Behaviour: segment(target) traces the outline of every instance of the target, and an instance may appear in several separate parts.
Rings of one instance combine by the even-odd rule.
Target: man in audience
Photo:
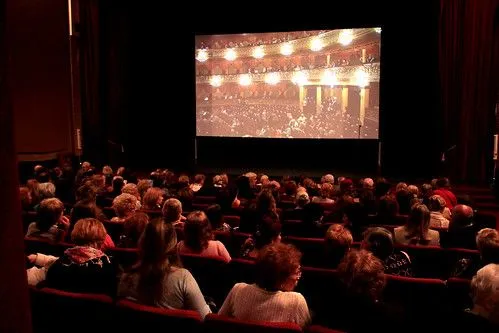
[[[446,202],[441,196],[437,195],[432,195],[429,200],[429,204],[428,208],[430,209],[430,228],[443,228],[445,229],[449,227],[449,220],[443,216],[444,209],[446,208]]]
[[[182,214],[182,205],[179,200],[174,198],[169,198],[171,199],[166,200],[163,206],[162,211],[166,223],[171,223],[174,227],[183,228],[185,219],[186,219]]]
[[[37,213],[37,221],[30,224],[25,237],[32,237],[46,239],[53,241],[58,241],[62,240],[70,225],[68,218],[63,215],[64,209],[63,203],[58,198],[51,198],[45,199],[40,203]]]
[[[445,238],[442,246],[456,248],[463,248],[474,249],[476,246],[475,236],[476,236],[477,229],[473,221],[473,211],[471,207],[464,205],[456,205],[452,211],[452,217],[449,226],[449,230],[446,239]]]
[[[433,194],[439,195],[444,198],[446,202],[446,206],[452,211],[453,207],[457,205],[457,199],[453,192],[450,189],[450,183],[448,178],[441,178],[437,180],[436,184],[436,188],[433,192]]]

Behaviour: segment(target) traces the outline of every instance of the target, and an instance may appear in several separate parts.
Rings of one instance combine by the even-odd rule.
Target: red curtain
[[[460,0],[440,0],[439,57],[442,110],[443,114],[444,130],[442,134],[444,138],[444,145],[443,150],[456,145],[455,153],[450,170],[450,175],[454,180],[475,183],[483,183],[491,179],[493,136],[495,129],[494,107],[498,92],[499,70],[499,43],[497,13],[499,6],[499,0],[482,0],[478,1]]]

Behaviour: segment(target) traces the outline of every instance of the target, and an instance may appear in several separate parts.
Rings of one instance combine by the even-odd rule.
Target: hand
[[[64,229],[68,229],[70,225],[70,221],[69,220],[66,216],[62,215],[58,222],[62,228],[63,227]]]
[[[36,260],[37,256],[37,254],[30,254],[32,255],[28,255],[27,257],[30,263],[34,264]]]

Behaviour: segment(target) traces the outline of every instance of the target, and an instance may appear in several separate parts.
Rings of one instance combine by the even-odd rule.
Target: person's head
[[[398,203],[399,207],[399,213],[403,215],[407,215],[410,211],[411,207],[411,200],[413,199],[412,195],[408,192],[407,188],[402,188],[396,192],[396,199]]]
[[[217,204],[213,204],[215,205],[210,205],[206,211],[206,214],[213,228],[216,229],[220,227],[222,225],[223,221],[223,216],[221,206]]]
[[[422,204],[415,204],[411,209],[408,221],[406,227],[408,231],[408,238],[416,238],[420,241],[426,241],[430,222],[430,212],[426,205]]]
[[[137,189],[141,198],[143,199],[145,194],[149,188],[150,189],[152,187],[151,183],[149,179],[141,179],[137,184]]]
[[[261,185],[264,186],[268,185],[270,182],[269,177],[266,175],[261,175],[260,180]]]
[[[274,197],[271,191],[266,189],[265,189],[261,191],[257,197],[256,204],[257,210],[262,213],[268,213],[272,212],[275,213],[276,211],[276,202]]]
[[[194,178],[194,183],[201,185],[205,185],[204,184],[206,178],[204,174],[196,174]]]
[[[244,175],[249,179],[249,183],[251,188],[255,187],[257,182],[257,174],[253,172],[249,172]]]
[[[395,192],[397,192],[401,190],[407,190],[408,186],[405,182],[400,182],[396,185]]]
[[[82,219],[87,218],[96,218],[97,216],[96,208],[95,204],[87,202],[88,201],[78,201],[73,207],[71,211],[70,218],[71,223],[73,224]]]
[[[264,247],[265,248],[259,251],[255,267],[256,271],[256,284],[261,288],[270,291],[292,291],[296,286],[301,276],[301,269],[300,262],[302,254],[293,245],[280,243],[275,243]]]
[[[273,220],[269,218],[265,218],[257,225],[257,230],[254,235],[255,244],[255,248],[259,250],[265,246],[270,244],[280,242],[281,240],[281,233],[282,227],[280,223],[277,223]]]
[[[289,196],[293,196],[296,194],[297,188],[298,187],[295,181],[293,180],[288,180],[284,182],[284,188],[285,194]]]
[[[419,197],[419,190],[417,186],[415,185],[409,185],[407,188],[407,190],[412,197],[412,198],[416,198]]]
[[[149,222],[149,218],[147,214],[142,212],[136,212],[126,219],[123,226],[123,233],[126,237],[128,246],[138,245],[138,242],[146,226]]]
[[[57,224],[59,220],[62,216],[64,211],[64,205],[59,199],[55,198],[49,198],[41,201],[37,213],[37,226],[40,231],[48,231],[53,225]]]
[[[328,183],[329,184],[334,185],[334,176],[331,174],[327,174],[321,177],[321,183],[324,184]]]
[[[365,250],[353,250],[348,252],[338,267],[338,271],[340,279],[345,285],[347,289],[351,294],[362,297],[366,297],[376,302],[380,297],[384,288],[385,284],[384,266],[380,259],[370,252]]]
[[[23,210],[27,210],[31,208],[32,200],[32,198],[30,190],[28,187],[20,187],[19,189],[21,202],[22,208]]]
[[[88,184],[87,184],[80,186],[76,191],[75,196],[77,201],[95,202],[96,200],[96,193],[94,188]]]
[[[55,185],[53,183],[47,182],[45,183],[40,183],[39,186],[39,193],[40,199],[44,199],[51,198],[55,197],[56,191]]]
[[[369,189],[373,189],[374,187],[374,180],[371,178],[364,178],[363,181],[363,188]]]
[[[213,239],[212,229],[209,221],[205,213],[201,211],[194,211],[188,215],[185,223],[184,230],[184,235],[185,237],[184,242],[187,247],[196,252],[201,252],[208,247],[209,241]]]
[[[489,228],[484,228],[477,233],[476,240],[477,247],[480,253],[483,262],[487,264],[492,263],[499,264],[499,233],[497,230]]]
[[[366,230],[363,235],[364,236],[362,244],[362,248],[371,252],[377,257],[383,261],[389,256],[393,253],[393,238],[391,232],[384,228],[378,227],[371,227]]]
[[[432,195],[433,189],[432,185],[426,183],[421,185],[421,197],[424,198],[428,198]]]
[[[475,311],[497,325],[499,322],[499,264],[489,264],[482,268],[481,268],[473,278],[471,282],[471,291],[473,302],[473,312]]]
[[[145,194],[143,200],[143,208],[153,210],[162,207],[163,202],[164,198],[163,196],[164,194],[163,190],[159,188],[153,187],[154,188],[149,188]]]
[[[122,187],[122,193],[126,193],[132,195],[136,197],[136,199],[140,201],[141,197],[140,198],[140,194],[137,188],[137,185],[133,183],[128,183]]]
[[[105,176],[103,175],[93,175],[85,182],[87,183],[93,187],[97,191],[101,191],[104,189],[106,182]]]
[[[449,225],[449,229],[454,229],[465,228],[473,225],[473,209],[469,206],[460,204],[455,206],[452,210],[452,217]]]
[[[112,188],[114,193],[117,194],[121,193],[123,187],[125,183],[123,177],[119,176],[114,176],[112,182]]]
[[[334,192],[334,188],[332,184],[330,183],[323,183],[320,189],[320,193],[322,198],[332,198]]]
[[[121,166],[123,167],[119,167],[116,173],[117,176],[121,176],[122,178],[124,176],[126,171],[125,167]]]
[[[188,186],[190,182],[189,176],[187,175],[180,175],[178,179],[179,188]]]
[[[443,212],[446,206],[446,202],[444,198],[439,195],[433,195],[429,197],[428,207],[431,212]]]
[[[162,209],[162,213],[164,218],[167,223],[177,222],[180,218],[182,213],[182,206],[181,202],[177,199],[173,198],[171,198],[165,201]]]
[[[353,181],[350,179],[348,178],[344,178],[340,183],[340,191],[343,193],[350,193],[353,189]]]
[[[325,241],[326,251],[331,262],[329,263],[331,267],[336,267],[350,249],[353,242],[353,238],[351,232],[341,224],[332,224],[326,232],[325,237]]]
[[[102,174],[106,177],[112,177],[113,173],[113,169],[108,165],[107,165],[105,166],[104,166],[102,170]]]
[[[392,196],[386,195],[382,197],[381,197],[379,201],[378,208],[378,216],[381,218],[394,218],[399,212],[399,206],[397,200]]]
[[[30,190],[31,196],[33,200],[39,200],[39,184],[37,180],[35,179],[29,179],[26,184],[26,187]]]
[[[224,185],[222,179],[223,178],[219,175],[215,175],[212,180],[213,185],[216,187],[223,187]]]
[[[377,178],[376,183],[375,192],[375,196],[376,198],[380,198],[387,195],[389,193],[391,186],[391,185],[385,178],[379,177],[381,178]]]
[[[81,170],[85,172],[89,170],[90,170],[91,166],[91,163],[87,161],[86,161],[82,163],[81,166]]]
[[[310,202],[309,196],[307,192],[305,191],[301,191],[297,193],[295,201],[297,207],[303,208],[306,205]]]
[[[134,213],[137,209],[137,204],[138,200],[135,196],[127,193],[123,193],[115,198],[113,201],[113,208],[118,218],[125,219]]]
[[[106,230],[104,226],[101,222],[94,218],[85,218],[80,220],[75,224],[71,234],[71,239],[74,244],[78,246],[85,246],[92,247],[100,250],[104,242],[107,234]]]
[[[436,182],[436,188],[439,189],[443,188],[446,189],[450,188],[450,183],[449,179],[444,177],[445,178],[439,178]]]
[[[171,271],[172,266],[180,266],[177,250],[177,237],[175,229],[170,223],[166,223],[162,218],[155,218],[147,224],[139,240],[139,261],[135,267],[139,274],[139,279],[138,288],[140,301],[151,306],[163,297],[164,276]]]

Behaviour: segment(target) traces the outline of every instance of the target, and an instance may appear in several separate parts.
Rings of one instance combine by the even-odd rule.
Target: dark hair
[[[399,212],[399,205],[396,199],[391,196],[387,195],[380,197],[380,199],[378,205],[378,216],[382,219],[393,219]]]
[[[70,218],[71,224],[73,225],[81,219],[88,218],[96,218],[97,216],[97,209],[96,205],[93,204],[85,201],[78,201],[73,207],[71,211]]]
[[[272,219],[267,217],[262,220],[257,226],[257,230],[253,236],[255,243],[255,248],[260,249],[267,245],[271,244],[281,233],[282,227],[280,223],[275,223]]]
[[[256,271],[256,284],[261,288],[271,291],[279,290],[281,285],[300,267],[301,252],[292,245],[288,244],[276,243],[264,247],[259,253],[257,258],[255,267]]]
[[[96,202],[96,193],[95,189],[91,185],[87,184],[80,186],[76,191],[75,195],[78,201]]]
[[[112,194],[116,196],[121,194],[122,189],[124,185],[124,181],[123,177],[119,176],[115,176],[112,181]]]
[[[375,256],[384,261],[385,259],[393,253],[393,239],[391,233],[387,229],[379,227],[373,227],[367,229],[364,233],[364,237],[363,244],[366,250],[371,251]]]
[[[145,304],[150,305],[154,305],[163,297],[164,279],[166,275],[170,272],[173,266],[180,267],[180,263],[176,249],[177,239],[176,233],[174,228],[170,223],[166,223],[162,218],[156,218],[147,224],[139,241],[139,262],[134,266],[134,270],[139,273],[138,292],[139,290],[139,300]]]
[[[448,188],[450,187],[450,183],[449,179],[444,177],[445,178],[439,178],[436,183],[436,186],[439,190],[439,188]]]
[[[276,202],[274,197],[271,191],[265,189],[260,192],[257,197],[256,202],[256,209],[259,214],[263,216],[263,215],[267,215],[275,217],[277,217],[276,208]]]
[[[411,207],[410,203],[412,198],[411,194],[405,189],[402,189],[396,192],[396,199],[399,206],[399,213],[403,215],[405,215],[409,214]]]
[[[223,218],[221,206],[217,204],[215,204],[209,206],[206,212],[206,214],[213,229],[217,229],[219,227],[223,224]]]
[[[146,226],[149,222],[149,217],[146,213],[140,212],[136,212],[126,219],[123,226],[123,234],[120,240],[120,247],[132,248],[136,248],[138,244],[140,238]]]
[[[59,199],[55,198],[51,198],[45,199],[40,203],[37,213],[37,222],[36,224],[39,230],[43,232],[49,230],[53,225],[57,223],[62,214],[64,210],[64,205]]]
[[[195,252],[201,252],[208,247],[209,240],[213,238],[211,226],[207,217],[205,213],[201,211],[194,211],[188,215],[184,227],[184,242],[185,246],[189,248]]]

